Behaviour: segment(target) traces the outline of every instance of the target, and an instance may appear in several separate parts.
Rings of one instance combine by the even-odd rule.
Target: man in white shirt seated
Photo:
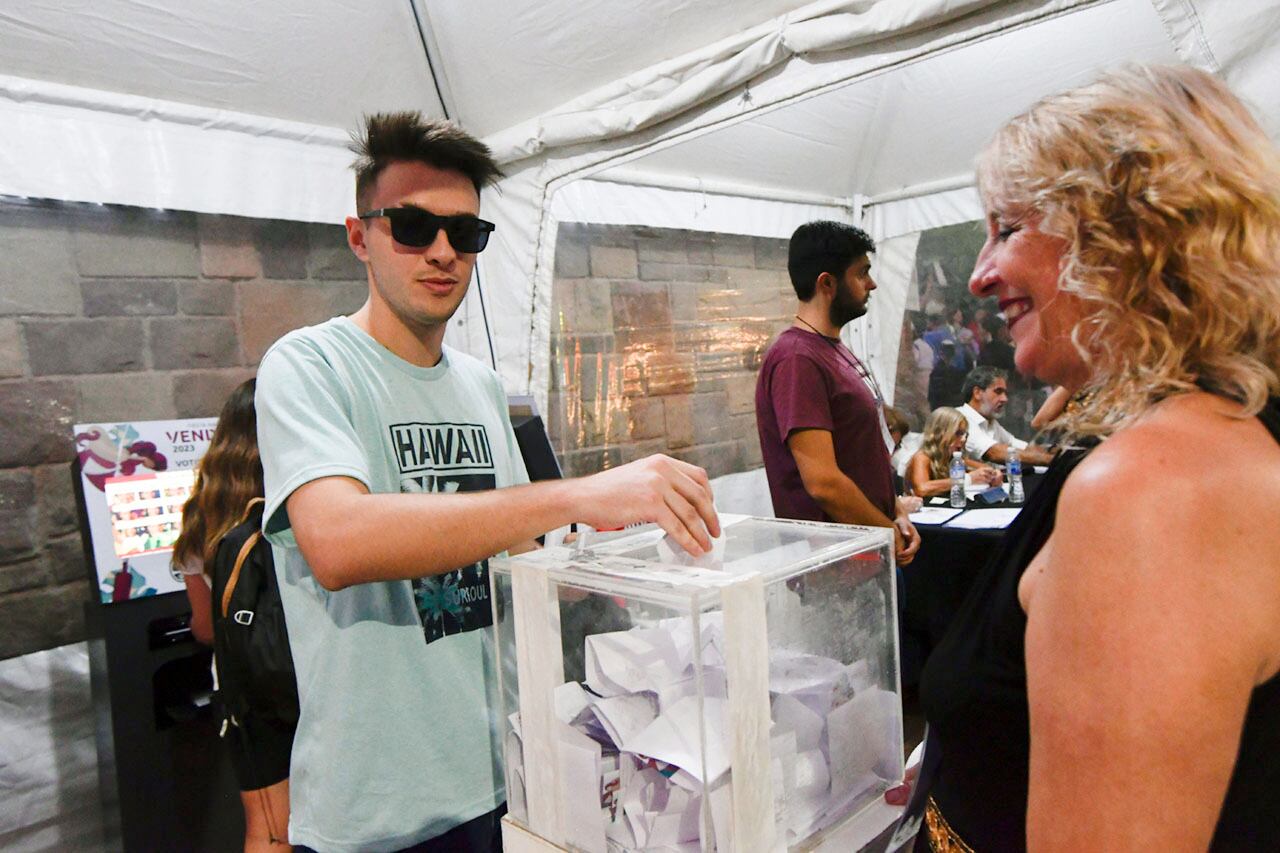
[[[964,380],[962,396],[967,402],[958,408],[967,420],[969,429],[965,447],[966,453],[974,459],[1003,465],[1007,460],[1010,447],[1017,449],[1023,463],[1037,465],[1048,465],[1054,456],[1046,449],[1015,437],[998,422],[1008,401],[1007,373],[1001,369],[982,365],[970,371]]]

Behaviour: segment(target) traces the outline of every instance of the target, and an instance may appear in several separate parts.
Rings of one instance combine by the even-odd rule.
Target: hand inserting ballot
[[[617,528],[644,522],[656,523],[689,554],[699,557],[712,549],[712,540],[721,533],[707,474],[702,468],[660,454],[656,454],[616,468],[607,470],[575,482],[581,492],[577,503],[579,520],[599,529]]]

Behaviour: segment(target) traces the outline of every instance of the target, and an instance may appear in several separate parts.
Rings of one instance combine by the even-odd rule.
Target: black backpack
[[[248,714],[293,726],[298,721],[299,707],[296,677],[270,544],[262,537],[261,526],[264,500],[258,497],[251,501],[241,522],[220,539],[211,572],[212,586],[214,647],[218,679],[218,698],[230,716],[242,719]]]

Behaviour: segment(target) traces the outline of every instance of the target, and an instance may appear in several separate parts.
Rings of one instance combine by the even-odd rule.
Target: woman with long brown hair
[[[173,549],[172,563],[184,576],[192,609],[192,631],[198,641],[212,645],[212,610],[206,566],[210,566],[220,538],[239,522],[249,501],[264,494],[262,465],[258,453],[254,399],[256,380],[250,379],[238,386],[225,403],[209,446],[198,467],[193,491],[182,510],[182,529]]]
[[[250,379],[233,389],[221,412],[211,442],[199,465],[192,493],[183,508],[182,531],[174,546],[173,564],[183,574],[192,608],[192,633],[200,642],[212,645],[215,638],[210,573],[221,538],[242,520],[251,501],[264,495],[263,474],[257,443],[254,399],[256,380]],[[226,736],[228,725],[222,728],[239,784],[246,825],[245,851],[278,851],[290,849],[286,841],[289,809],[288,779],[292,732],[251,718],[235,722],[253,728],[254,755],[246,755],[243,738]]]

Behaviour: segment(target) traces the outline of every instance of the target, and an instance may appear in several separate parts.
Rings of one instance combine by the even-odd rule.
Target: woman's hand
[[[906,806],[910,801],[918,775],[922,758],[922,749],[918,746],[909,758],[902,783],[888,789],[884,793],[884,799],[889,805],[898,806]]]

